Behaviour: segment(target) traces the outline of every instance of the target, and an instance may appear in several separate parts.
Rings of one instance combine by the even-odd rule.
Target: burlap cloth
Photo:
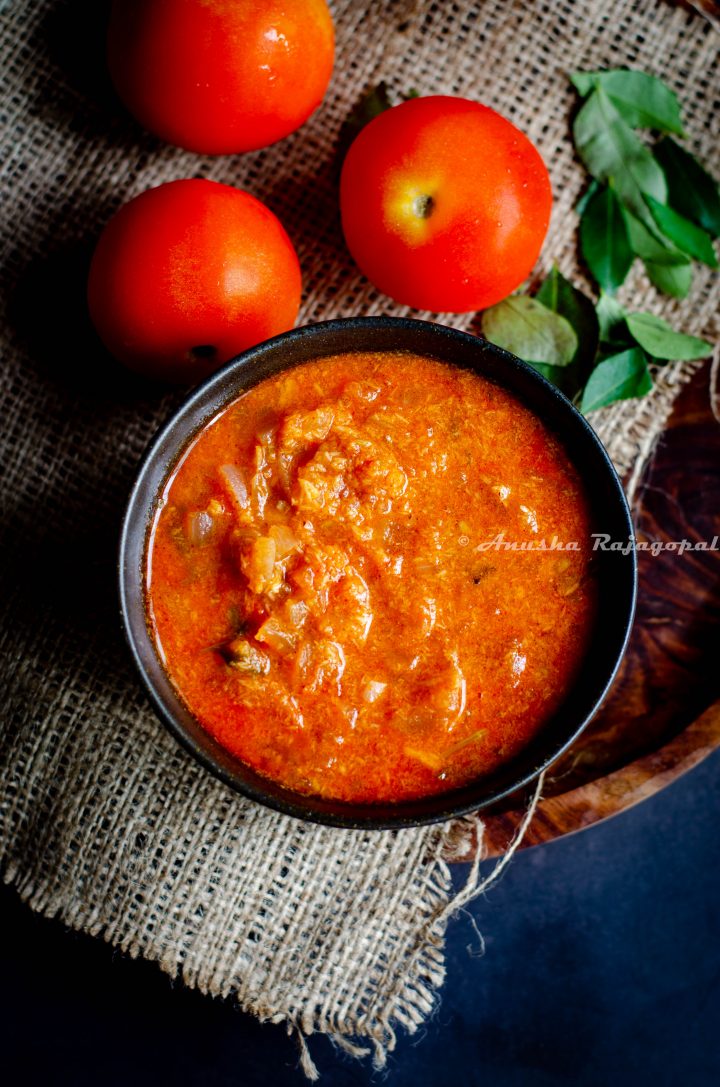
[[[15,0],[2,13],[4,215],[1,233],[6,294],[2,391],[3,701],[0,855],[3,875],[34,908],[152,961],[210,994],[231,995],[260,1018],[371,1043],[380,1062],[399,1024],[413,1031],[432,1010],[443,975],[443,932],[455,902],[446,858],[469,822],[394,832],[364,833],[308,826],[246,802],[200,769],[163,730],[140,691],[120,634],[113,575],[119,516],[138,460],[155,429],[179,400],[132,379],[107,359],[85,324],[82,287],[89,253],[102,225],[122,202],[162,180],[201,175],[248,188],[278,212],[297,246],[306,281],[301,322],[343,315],[409,312],[376,293],[347,260],[338,224],[336,143],[340,126],[361,92],[383,78],[395,92],[464,94],[493,105],[518,124],[538,146],[552,174],[556,205],[541,268],[557,261],[563,273],[582,283],[576,255],[574,204],[585,182],[568,137],[573,97],[566,71],[629,64],[660,75],[681,94],[692,148],[718,173],[718,38],[706,20],[661,0],[491,0],[475,3],[338,1],[332,4],[338,35],[335,75],[323,107],[302,130],[271,149],[242,157],[202,158],[163,145],[140,130],[116,103],[105,81],[101,47],[104,4]],[[615,406],[592,419],[622,472],[637,471],[691,366],[664,367],[652,397]],[[718,279],[699,268],[691,298],[680,304],[657,295],[639,271],[623,291],[634,307],[664,314],[688,332],[717,338]],[[474,326],[469,317],[447,319],[462,329]],[[478,889],[474,865],[465,896]]]

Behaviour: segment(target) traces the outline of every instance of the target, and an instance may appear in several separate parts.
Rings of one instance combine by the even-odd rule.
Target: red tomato
[[[265,205],[248,193],[208,180],[179,180],[146,191],[122,207],[105,228],[94,253],[89,275],[88,300],[91,317],[106,346],[121,362],[148,376],[171,381],[194,381],[204,377],[243,350],[294,325],[301,295],[301,274],[296,252],[278,219]]]
[[[364,274],[381,290],[399,302],[437,312],[466,312],[484,308],[506,297],[524,280],[535,262],[547,231],[551,208],[551,189],[547,170],[536,148],[516,127],[492,109],[462,98],[434,96],[408,100],[375,118],[360,133],[347,154],[341,177],[341,208],[343,228],[349,250]]]
[[[210,154],[236,153],[264,147],[284,137],[302,125],[321,102],[332,74],[335,30],[325,0],[113,0],[108,39],[108,60],[112,79],[126,106],[145,127],[169,142],[193,151]]]

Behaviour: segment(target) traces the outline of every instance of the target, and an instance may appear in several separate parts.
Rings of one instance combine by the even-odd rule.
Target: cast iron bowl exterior
[[[474,336],[435,323],[383,317],[341,319],[294,329],[244,352],[196,389],[156,437],[142,461],[124,516],[119,559],[121,613],[132,656],[155,709],[177,739],[211,772],[245,796],[294,817],[342,827],[383,829],[432,823],[493,806],[530,785],[540,772],[564,753],[593,717],[612,682],[626,647],[635,609],[637,578],[635,549],[595,552],[593,565],[598,584],[598,610],[591,642],[577,677],[564,702],[531,742],[508,763],[462,787],[442,794],[395,803],[359,804],[301,795],[263,777],[221,747],[197,722],[175,691],[160,662],[145,614],[145,559],[148,533],[165,481],[192,438],[225,405],[262,380],[310,360],[338,353],[403,350],[470,369],[508,390],[533,411],[560,440],[583,480],[591,507],[593,531],[607,533],[613,541],[634,540],[632,521],[622,486],[602,444],[588,422],[559,390],[520,359]]]

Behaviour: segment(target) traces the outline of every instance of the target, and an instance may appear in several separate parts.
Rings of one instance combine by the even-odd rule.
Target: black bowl
[[[592,513],[593,531],[607,534],[614,542],[633,539],[632,521],[622,487],[602,444],[587,421],[558,390],[523,361],[477,338],[438,324],[394,318],[350,318],[299,328],[263,343],[243,353],[194,391],[155,439],[141,465],[124,517],[119,560],[121,610],[130,647],[141,678],[158,713],[181,743],[211,772],[246,796],[290,815],[336,826],[386,828],[430,823],[485,808],[524,788],[567,749],[592,718],[612,682],[626,646],[634,614],[637,578],[635,549],[596,551],[594,567],[599,586],[599,605],[591,641],[577,678],[557,712],[520,753],[496,770],[450,792],[393,804],[357,804],[300,795],[263,777],[228,753],[201,727],[182,702],[161,665],[145,618],[144,573],[147,534],[163,483],[188,442],[220,408],[263,379],[307,361],[336,353],[405,350],[471,369],[508,390],[529,407],[561,441],[584,482]]]

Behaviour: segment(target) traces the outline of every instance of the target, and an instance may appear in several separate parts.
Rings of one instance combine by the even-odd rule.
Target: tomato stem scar
[[[414,214],[421,219],[426,219],[430,217],[434,208],[434,200],[432,196],[423,193],[415,198],[412,205]]]

